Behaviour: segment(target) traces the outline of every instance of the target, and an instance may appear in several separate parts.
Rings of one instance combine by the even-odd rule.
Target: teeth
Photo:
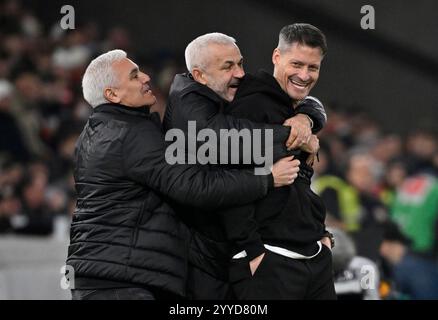
[[[307,86],[306,84],[302,84],[294,81],[292,80],[290,80],[291,83],[295,85],[303,88]]]

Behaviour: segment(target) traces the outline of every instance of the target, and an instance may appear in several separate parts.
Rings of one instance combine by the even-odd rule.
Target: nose
[[[150,76],[142,72],[140,72],[139,75],[139,77],[142,83],[146,83],[150,81],[151,80]]]
[[[244,70],[242,66],[237,66],[234,71],[233,77],[238,78],[243,78],[245,74]]]
[[[308,68],[301,68],[298,74],[298,76],[302,81],[306,82],[310,80],[310,74]]]

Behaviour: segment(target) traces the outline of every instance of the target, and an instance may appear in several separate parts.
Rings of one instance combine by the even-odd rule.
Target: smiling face
[[[197,81],[209,87],[225,100],[231,102],[234,98],[241,80],[245,74],[243,68],[243,59],[237,46],[233,44],[215,44],[213,43],[208,46],[205,53],[208,58],[203,69],[195,67],[192,73],[196,81]]]
[[[319,77],[319,73],[323,56],[320,48],[316,47],[315,48],[295,42],[290,47],[282,52],[277,47],[273,53],[272,59],[274,66],[274,76],[282,88],[290,97],[296,101],[302,100],[308,95],[316,83]]]
[[[105,89],[105,95],[109,101],[131,107],[151,106],[156,103],[156,98],[151,90],[149,83],[150,77],[146,74],[140,71],[137,65],[128,58],[124,58],[124,59],[114,62],[112,66],[118,80],[118,83],[117,87]]]

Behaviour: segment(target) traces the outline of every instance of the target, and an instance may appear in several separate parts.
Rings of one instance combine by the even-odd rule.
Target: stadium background
[[[438,161],[437,133],[438,79],[438,4],[434,1],[330,1],[326,0],[288,1],[235,0],[231,1],[138,1],[0,1],[0,234],[0,299],[66,298],[66,294],[58,288],[60,277],[59,269],[64,258],[61,253],[67,241],[68,220],[73,210],[75,197],[71,176],[71,157],[75,141],[90,111],[81,96],[80,77],[89,61],[101,52],[115,48],[125,49],[153,79],[154,89],[159,101],[154,110],[163,113],[169,86],[175,73],[185,71],[183,56],[185,46],[192,39],[204,33],[218,31],[235,37],[245,59],[245,71],[254,73],[259,67],[271,71],[271,53],[277,42],[279,29],[284,25],[296,22],[309,22],[319,27],[327,35],[329,51],[323,62],[320,80],[312,93],[323,101],[329,112],[329,121],[326,129],[321,133],[322,159],[326,153],[332,164],[327,168],[317,167],[317,177],[335,175],[366,198],[358,200],[363,209],[361,215],[372,219],[356,218],[361,234],[345,226],[341,213],[332,221],[352,235],[360,253],[376,263],[382,276],[396,293],[386,298],[410,297],[398,291],[390,271],[379,255],[380,246],[387,235],[379,215],[383,209],[391,220],[394,204],[408,178],[426,172],[431,178],[431,185],[436,185]],[[59,28],[61,6],[71,4],[75,10],[75,29],[66,31]],[[375,10],[375,30],[363,30],[360,26],[362,5],[372,5]],[[422,252],[436,267],[435,242]],[[427,208],[436,212],[437,195],[431,186],[432,199]],[[401,238],[415,236],[401,226]],[[373,242],[371,248],[363,248],[361,242]],[[353,170],[360,177],[349,177],[349,169]],[[40,289],[46,279],[49,284],[46,291]],[[45,275],[36,280],[35,269]],[[432,217],[429,228],[437,221]],[[329,193],[327,199],[337,198]],[[413,210],[412,215],[424,213]]]

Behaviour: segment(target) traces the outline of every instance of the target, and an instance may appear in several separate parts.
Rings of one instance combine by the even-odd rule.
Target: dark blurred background
[[[318,26],[328,37],[329,53],[325,59],[319,84],[313,92],[324,101],[356,109],[361,108],[392,129],[405,132],[420,122],[425,122],[437,115],[435,110],[438,104],[438,28],[438,2],[431,0],[407,1],[389,0],[385,1],[313,0],[302,1],[292,0],[277,0],[173,1],[169,0],[153,1],[130,0],[124,1],[98,1],[69,1],[76,8],[76,17],[78,24],[92,21],[97,25],[101,35],[116,26],[124,26],[130,33],[133,49],[140,54],[153,58],[159,56],[163,58],[168,55],[182,60],[185,46],[192,39],[204,33],[218,31],[228,34],[236,38],[244,56],[247,71],[254,71],[259,68],[271,69],[271,54],[278,41],[278,33],[282,26],[296,22],[307,22]],[[44,25],[48,26],[60,19],[59,8],[67,2],[55,0],[49,3],[44,1],[25,1],[42,17]],[[362,16],[360,10],[363,5],[371,5],[375,8],[376,24],[374,30],[361,30],[360,23]]]
[[[438,125],[438,40],[438,1],[335,1],[323,0],[289,1],[273,0],[195,1],[60,1],[0,0],[0,234],[0,276],[10,287],[0,281],[0,298],[64,298],[66,294],[36,286],[29,288],[23,269],[34,278],[36,261],[50,265],[51,269],[44,274],[58,286],[60,272],[52,270],[54,263],[63,263],[67,251],[56,243],[67,244],[69,222],[75,206],[75,193],[72,175],[74,145],[92,109],[83,100],[80,84],[83,72],[91,59],[106,51],[121,47],[153,80],[153,90],[159,101],[152,109],[163,115],[169,87],[176,73],[185,72],[184,48],[193,38],[208,32],[222,32],[236,38],[245,60],[245,71],[253,72],[260,68],[272,71],[271,54],[277,43],[280,27],[296,22],[308,22],[320,28],[327,36],[329,51],[323,62],[320,79],[312,94],[322,100],[328,112],[328,124],[319,136],[321,144],[320,159],[315,165],[313,188],[323,197],[327,207],[327,225],[331,227],[341,242],[333,251],[337,291],[340,297],[375,299],[407,299],[438,298],[438,180]],[[60,29],[61,7],[68,4],[75,8],[75,30]],[[371,4],[375,11],[375,30],[361,30],[361,8]],[[374,277],[367,288],[363,284],[363,267],[371,267]]]

